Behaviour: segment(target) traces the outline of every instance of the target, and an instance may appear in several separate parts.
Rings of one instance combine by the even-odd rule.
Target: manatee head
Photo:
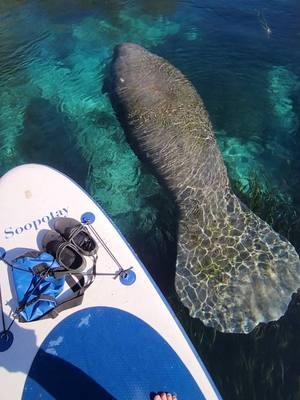
[[[265,222],[248,209],[232,192],[223,160],[217,144],[208,114],[200,97],[194,88],[181,72],[165,60],[136,45],[127,43],[116,47],[112,65],[113,97],[121,111],[121,118],[128,138],[137,154],[151,165],[155,174],[166,188],[171,191],[179,209],[179,222],[175,286],[180,299],[189,310],[191,316],[199,318],[207,325],[225,332],[245,333],[250,331],[259,323],[278,319],[286,311],[292,293],[300,287],[300,264],[298,255],[292,245],[280,236]]]

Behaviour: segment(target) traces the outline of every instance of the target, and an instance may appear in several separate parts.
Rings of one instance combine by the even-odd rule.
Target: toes
[[[173,395],[169,393],[160,393],[155,396],[153,400],[177,400],[177,399],[176,395]]]
[[[177,398],[175,394],[171,395],[173,394],[167,393],[167,400],[177,400]]]
[[[157,394],[154,398],[154,400],[169,400],[169,397],[168,399],[166,393],[159,393],[161,394]]]

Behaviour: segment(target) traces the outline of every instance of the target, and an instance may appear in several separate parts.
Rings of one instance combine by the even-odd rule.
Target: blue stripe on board
[[[137,261],[147,276],[160,297],[166,306],[171,315],[175,321],[178,327],[182,333],[193,353],[199,363],[212,387],[218,399],[223,400],[219,392],[206,368],[202,360],[197,352],[194,347],[192,343],[177,317],[157,285],[150,274],[146,268],[142,263],[132,247],[127,241],[120,230],[114,223],[109,216],[101,206],[95,202],[93,198],[78,184],[71,178],[63,173],[51,167],[48,167],[57,173],[62,175],[68,179],[84,193],[101,211],[115,228],[124,242],[126,243],[128,247],[135,257]]]
[[[92,307],[76,312],[59,323],[48,336],[43,343],[34,360],[24,387],[22,400],[49,399],[72,399],[133,400],[150,399],[151,392],[168,391],[177,393],[179,399],[200,400],[204,398],[195,381],[176,353],[158,333],[143,321],[133,315],[115,308],[105,307]]]

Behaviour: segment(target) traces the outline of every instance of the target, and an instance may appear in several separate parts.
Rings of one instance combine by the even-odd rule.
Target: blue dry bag
[[[29,322],[40,318],[55,308],[57,304],[56,299],[58,295],[62,292],[65,280],[65,277],[56,278],[48,274],[53,269],[56,269],[60,267],[52,255],[45,252],[35,252],[35,254],[31,253],[28,253],[18,258],[12,262],[13,272],[13,277],[19,306],[16,312],[20,322]],[[39,268],[48,272],[44,275],[37,273]]]

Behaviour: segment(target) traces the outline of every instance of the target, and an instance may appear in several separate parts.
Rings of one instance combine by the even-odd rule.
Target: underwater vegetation
[[[268,182],[266,176],[264,179],[264,185],[261,185],[262,178],[253,173],[248,179],[248,183],[246,187],[242,185],[240,181],[231,181],[234,192],[238,194],[240,198],[249,208],[272,226],[274,230],[290,241],[296,249],[299,254],[300,252],[300,208],[295,205],[295,200],[283,195],[277,187]]]
[[[299,107],[297,95],[300,87],[298,77],[286,67],[280,66],[273,66],[270,70],[264,71],[257,83],[258,87],[252,87],[258,97],[256,103],[252,92],[250,100],[237,105],[240,119],[236,121],[229,121],[234,116],[227,117],[227,108],[234,97],[236,89],[233,85],[229,101],[222,108],[221,116],[225,119],[221,123],[221,130],[219,121],[214,121],[217,126],[216,135],[230,176],[233,180],[241,183],[243,192],[248,189],[249,177],[255,172],[256,180],[260,180],[261,187],[271,182],[278,187],[282,194],[291,192],[294,185],[293,181],[297,179],[298,147],[297,143],[299,139]],[[245,92],[244,99],[250,96],[246,87],[242,87]],[[258,86],[263,84],[268,90],[261,90]]]

